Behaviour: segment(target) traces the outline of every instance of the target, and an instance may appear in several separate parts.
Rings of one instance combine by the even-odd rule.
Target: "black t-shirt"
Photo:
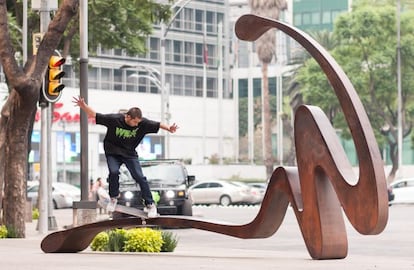
[[[143,117],[137,127],[132,127],[126,124],[124,114],[106,114],[96,113],[96,124],[100,124],[107,127],[107,131],[104,140],[104,146],[105,154],[114,155],[119,155],[130,158],[139,157],[135,149],[147,133],[157,133],[161,123],[144,118]]]

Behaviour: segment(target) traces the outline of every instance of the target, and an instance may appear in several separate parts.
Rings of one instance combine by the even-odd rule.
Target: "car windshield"
[[[185,183],[185,176],[181,166],[174,164],[156,164],[148,166],[142,165],[143,174],[147,177],[147,181],[151,184],[176,185]],[[135,184],[134,180],[127,169],[123,165],[121,168],[120,183],[125,184]]]

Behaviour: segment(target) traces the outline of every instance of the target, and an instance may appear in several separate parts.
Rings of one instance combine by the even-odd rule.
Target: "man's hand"
[[[74,96],[72,101],[74,104],[74,106],[80,106],[78,107],[83,108],[87,105],[86,104],[83,97],[79,96],[78,97]]]
[[[169,132],[171,133],[175,133],[178,128],[179,128],[174,122],[169,128]]]
[[[92,108],[87,105],[83,97],[80,96],[76,97],[74,95],[72,102],[73,102],[75,106],[79,106],[80,108],[81,109],[86,113],[88,117],[92,118],[96,117],[96,113]]]

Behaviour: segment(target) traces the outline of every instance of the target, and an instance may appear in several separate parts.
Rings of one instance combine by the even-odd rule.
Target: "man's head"
[[[134,127],[138,125],[142,118],[142,114],[141,110],[137,107],[133,107],[128,110],[125,115],[125,120],[126,124],[132,127]]]

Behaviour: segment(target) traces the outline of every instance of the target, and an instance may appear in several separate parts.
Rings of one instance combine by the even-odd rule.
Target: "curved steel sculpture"
[[[327,76],[338,98],[351,132],[357,151],[359,162],[359,177],[356,176],[347,158],[334,129],[320,108],[312,106],[300,106],[295,114],[294,134],[297,157],[297,167],[279,167],[273,172],[259,212],[253,221],[242,225],[214,222],[190,217],[164,216],[146,220],[146,224],[173,227],[188,227],[215,232],[241,238],[263,238],[271,236],[277,231],[283,220],[290,202],[299,224],[308,251],[313,259],[335,259],[347,257],[347,238],[343,216],[343,211],[355,229],[362,234],[378,234],[385,228],[388,217],[388,204],[386,183],[382,159],[368,118],[360,100],[350,81],[336,61],[313,39],[298,29],[281,22],[253,15],[244,15],[236,22],[236,34],[241,40],[254,41],[271,28],[277,28],[292,37],[306,49],[317,61]],[[41,247],[44,252],[77,252],[86,248],[97,233],[108,228],[136,225],[141,224],[141,218],[128,218],[130,219],[112,220],[90,224],[50,234],[42,242]]]

